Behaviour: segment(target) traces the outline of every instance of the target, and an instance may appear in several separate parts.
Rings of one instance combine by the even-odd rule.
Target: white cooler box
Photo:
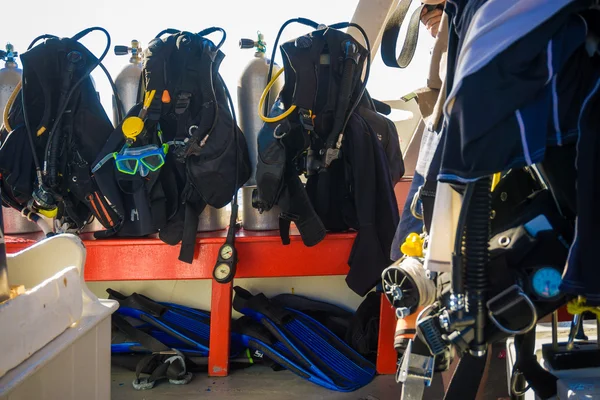
[[[77,236],[66,234],[46,239],[18,253],[8,256],[9,282],[13,285],[25,285],[26,292],[0,305],[0,400],[110,400],[110,351],[111,331],[110,316],[119,307],[115,301],[98,299],[87,287],[83,278],[83,269],[85,262],[85,247]]]
[[[552,343],[551,323],[541,323],[537,325],[536,332],[535,352],[538,360],[543,366],[558,377],[557,388],[557,396],[556,400],[575,400],[584,399],[589,400],[593,399],[600,400],[600,369],[595,368],[577,369],[557,371],[552,370],[543,362],[542,353],[542,345]],[[510,377],[516,356],[514,344],[514,338],[510,337],[507,341],[506,345],[507,349],[507,375],[509,379],[509,391],[510,389]],[[584,321],[583,324],[586,335],[590,341],[596,340],[597,336],[597,328],[596,321]],[[558,342],[567,342],[569,333],[571,322],[560,322],[558,329]],[[531,389],[525,393],[525,400],[537,400],[540,398],[536,397]]]

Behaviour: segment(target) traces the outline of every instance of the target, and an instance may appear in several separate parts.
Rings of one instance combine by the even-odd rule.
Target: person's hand
[[[435,38],[438,33],[439,27],[443,13],[443,9],[437,8],[432,11],[428,11],[426,7],[423,7],[421,15],[421,21],[426,27],[430,34]]]

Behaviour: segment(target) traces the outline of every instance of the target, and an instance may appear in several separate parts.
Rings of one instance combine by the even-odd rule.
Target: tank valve
[[[124,55],[131,54],[130,63],[137,64],[141,63],[141,57],[142,49],[139,42],[136,40],[131,40],[131,47],[124,45],[115,45],[114,50],[115,55],[119,56]]]
[[[266,53],[266,42],[264,42],[264,36],[259,30],[257,33],[258,38],[256,41],[251,39],[244,38],[240,39],[239,44],[240,49],[250,49],[255,48],[258,53]]]
[[[17,62],[15,60],[18,56],[18,52],[15,52],[14,49],[13,45],[9,43],[7,43],[5,49],[7,50],[0,50],[0,60],[3,60],[7,62],[5,63],[13,63]]]

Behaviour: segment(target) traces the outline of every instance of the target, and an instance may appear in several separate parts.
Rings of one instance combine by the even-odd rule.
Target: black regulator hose
[[[471,346],[471,353],[476,356],[484,356],[487,349],[484,332],[487,318],[486,305],[489,286],[487,269],[490,259],[489,243],[491,231],[491,177],[486,177],[468,185],[473,187],[473,193],[467,210],[464,240],[465,283],[467,294],[468,312],[475,317],[475,336]]]

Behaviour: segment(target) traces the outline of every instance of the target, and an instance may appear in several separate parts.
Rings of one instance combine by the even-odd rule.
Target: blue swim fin
[[[191,353],[198,356],[207,356],[209,352],[210,326],[210,313],[189,307],[167,302],[157,302],[143,295],[136,293],[126,296],[112,289],[107,289],[111,299],[117,300],[121,306],[116,312],[125,317],[133,318],[139,321],[138,328],[142,329],[166,345],[186,353]],[[232,337],[230,348],[230,356],[234,358],[239,356],[246,348],[237,337]],[[115,347],[115,350],[124,350],[123,346],[119,348]]]
[[[264,329],[258,330],[255,325],[252,329],[244,327],[248,322],[239,324],[244,344],[265,353],[270,358],[303,377],[315,383],[333,390],[348,392],[355,390],[369,383],[376,374],[375,366],[359,354],[320,323],[307,315],[291,308],[280,307],[261,294],[254,296],[249,292],[239,287],[235,287],[234,309],[250,317]]]

